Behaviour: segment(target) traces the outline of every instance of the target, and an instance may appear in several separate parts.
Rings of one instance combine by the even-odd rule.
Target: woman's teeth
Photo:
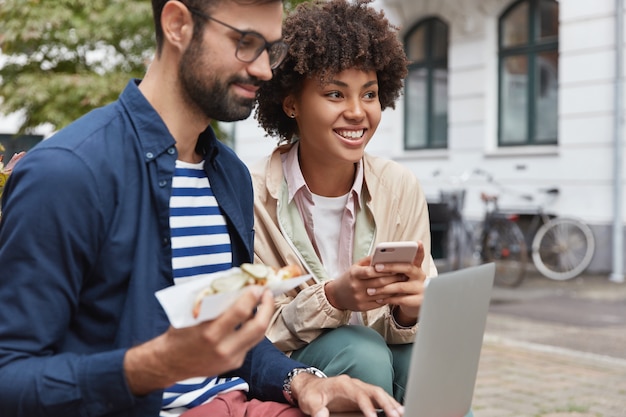
[[[350,139],[355,139],[359,138],[363,136],[364,131],[362,128],[361,130],[351,131],[337,131],[337,135],[338,134],[343,137]]]

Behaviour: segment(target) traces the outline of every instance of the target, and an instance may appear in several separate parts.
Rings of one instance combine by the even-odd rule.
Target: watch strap
[[[293,396],[291,385],[293,380],[295,376],[301,373],[308,373],[316,376],[320,378],[326,378],[327,376],[320,370],[314,367],[308,367],[304,368],[294,368],[289,372],[284,380],[283,385],[283,394],[286,400],[292,405],[297,406],[297,402]]]

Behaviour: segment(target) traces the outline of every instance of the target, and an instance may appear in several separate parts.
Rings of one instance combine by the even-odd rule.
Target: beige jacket
[[[278,148],[268,157],[251,169],[255,196],[254,208],[255,216],[255,261],[278,267],[295,263],[314,276],[307,283],[285,295],[276,298],[276,310],[267,333],[268,338],[281,350],[287,353],[300,348],[314,340],[325,329],[331,329],[348,324],[352,312],[335,309],[327,300],[323,286],[328,277],[307,236],[295,204],[287,204],[287,186],[283,176],[280,153],[288,151],[290,144]],[[360,210],[356,220],[353,259],[357,260],[369,254],[378,242],[409,240],[422,242],[428,255],[431,247],[427,203],[418,180],[408,169],[393,161],[383,159],[365,154],[364,159],[364,185],[362,194],[364,210]],[[411,343],[415,337],[417,326],[407,328],[397,325],[391,314],[389,305],[377,309],[361,313],[363,324],[377,331],[390,344]],[[424,271],[429,277],[438,274],[430,254],[423,262]]]

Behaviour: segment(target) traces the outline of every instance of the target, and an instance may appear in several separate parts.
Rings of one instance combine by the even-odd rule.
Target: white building
[[[509,191],[501,194],[501,208],[529,208],[534,205],[519,198],[515,193],[533,193],[542,188],[559,187],[560,193],[549,209],[558,215],[571,215],[585,220],[593,229],[598,247],[588,271],[609,274],[615,280],[623,279],[624,257],[624,225],[626,221],[624,175],[623,93],[618,96],[623,81],[624,35],[616,10],[623,10],[621,0],[379,0],[374,4],[384,9],[389,18],[401,28],[400,34],[412,63],[404,96],[394,111],[387,111],[368,151],[402,162],[416,174],[431,199],[436,200],[440,190],[450,187],[449,177],[479,168],[488,172]],[[237,153],[249,164],[271,151],[274,140],[265,136],[252,119],[232,125]],[[484,212],[479,192],[496,190],[483,178],[475,176],[465,183],[467,187],[465,211],[468,218],[478,220]]]
[[[387,110],[368,152],[403,162],[420,180],[430,200],[438,200],[439,191],[451,188],[449,178],[479,168],[488,172],[509,191],[501,194],[501,208],[529,208],[534,205],[519,198],[518,193],[536,193],[540,188],[559,187],[560,195],[549,208],[554,214],[575,216],[586,221],[593,229],[597,246],[589,271],[610,274],[614,280],[624,279],[624,225],[626,221],[625,173],[621,166],[624,160],[623,66],[624,61],[623,0],[376,0],[374,5],[385,10],[388,17],[401,28],[400,36],[412,61],[404,95],[394,110]],[[247,121],[225,125],[234,138],[234,148],[246,163],[253,163],[272,149],[276,141],[267,137],[252,118]],[[478,175],[466,182],[465,214],[471,220],[479,220],[484,212],[479,192],[499,190]],[[0,136],[13,135],[15,123],[10,119],[0,123]]]

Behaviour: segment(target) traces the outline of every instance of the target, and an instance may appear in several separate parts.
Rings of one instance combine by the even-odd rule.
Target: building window
[[[438,18],[430,18],[420,22],[411,29],[405,37],[405,46],[410,64],[409,71],[405,84],[405,129],[404,146],[406,150],[446,148],[448,139],[448,26]]]
[[[559,3],[554,0],[522,0],[514,3],[500,16],[499,25],[499,146],[537,145],[556,144],[558,139],[558,67]]]

